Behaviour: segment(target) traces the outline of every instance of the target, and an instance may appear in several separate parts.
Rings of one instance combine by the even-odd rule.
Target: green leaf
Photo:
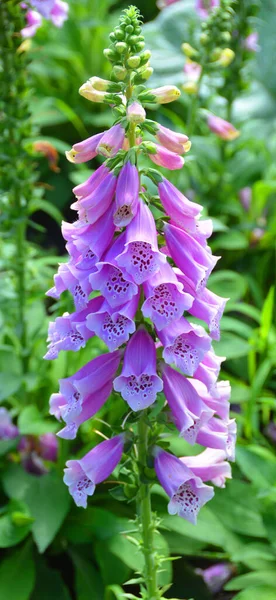
[[[276,458],[273,453],[266,449],[251,445],[249,446],[238,446],[236,453],[236,461],[244,475],[250,480],[258,486],[262,488],[266,488],[276,484]]]
[[[22,376],[11,372],[0,372],[0,402],[7,399],[18,391],[21,385],[22,381]]]
[[[0,597],[7,600],[29,600],[34,584],[35,578],[34,561],[33,561],[31,544],[28,542],[24,546],[14,552],[7,558],[3,560],[0,566]]]
[[[214,252],[216,252],[221,249],[226,250],[240,250],[248,247],[248,242],[247,238],[245,234],[239,231],[234,231],[222,233],[216,236],[215,240],[212,244],[212,248]]]
[[[249,343],[243,339],[232,333],[223,331],[221,334],[221,338],[219,342],[214,342],[214,348],[216,353],[220,356],[224,356],[228,359],[234,359],[242,357],[247,355],[250,349]]]
[[[0,517],[0,548],[6,548],[14,546],[20,542],[27,536],[31,529],[33,520],[29,518],[29,513],[27,507],[21,502],[14,500],[7,506],[7,513]],[[18,517],[21,515],[21,519]],[[25,516],[25,522],[23,521]]]
[[[106,588],[105,593],[104,600],[125,600],[125,594],[122,588],[118,585],[111,585]]]
[[[272,286],[269,291],[264,303],[261,315],[260,330],[260,335],[262,339],[266,341],[271,327],[273,317],[274,301],[274,287]]]
[[[230,481],[226,490],[217,490],[214,498],[212,502],[212,509],[218,517],[229,530],[248,536],[259,537],[265,537],[266,532],[262,520],[262,518],[258,511],[259,507],[253,494],[251,486],[238,480]]]
[[[50,216],[60,225],[60,224],[62,220],[62,214],[57,207],[53,204],[45,200],[35,199],[33,199],[30,203],[28,209],[28,211],[30,215],[38,211],[42,211]]]
[[[5,491],[9,497],[23,500],[29,508],[30,514],[35,520],[31,529],[36,543],[40,552],[44,552],[54,538],[65,518],[69,510],[70,504],[70,498],[67,489],[59,475],[54,472],[38,477],[33,476],[26,473],[18,466],[13,465],[3,476],[3,484]]]
[[[103,584],[100,575],[95,568],[95,566],[89,561],[81,556],[81,555],[74,551],[70,551],[71,556],[74,564],[75,570],[75,584],[77,600],[86,600],[90,599],[97,600],[102,600],[103,596]]]
[[[259,542],[253,542],[255,543],[248,544],[240,550],[234,552],[231,558],[235,562],[240,562],[245,564],[250,567],[249,562],[255,559],[260,560],[272,562],[276,560],[276,554],[272,547],[267,544]]]
[[[22,435],[41,435],[45,433],[52,432],[56,432],[57,428],[56,424],[49,420],[43,419],[38,409],[35,405],[29,405],[23,409],[19,416],[18,423],[19,430]]]
[[[262,585],[274,587],[274,593],[275,595],[276,583],[276,573],[274,568],[270,570],[260,571],[249,573],[236,577],[231,580],[226,584],[224,589],[228,591],[235,590],[240,590],[255,586]],[[263,600],[262,595],[261,598]]]
[[[96,538],[99,540],[105,540],[123,531],[133,529],[133,524],[128,519],[120,517],[107,510],[92,506],[83,511],[75,508],[71,511],[63,529],[63,533],[68,540],[75,544],[82,543],[86,543]]]
[[[259,586],[249,587],[236,595],[235,594],[234,600],[275,600],[275,587],[271,587],[264,585]]]
[[[231,302],[235,302],[243,297],[247,289],[247,283],[244,277],[238,273],[228,270],[220,270],[210,275],[208,286],[215,293],[222,296],[230,298]]]

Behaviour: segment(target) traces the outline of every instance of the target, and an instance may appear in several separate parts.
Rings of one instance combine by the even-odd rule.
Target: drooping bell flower
[[[205,404],[217,414],[222,419],[228,422],[229,418],[230,405],[229,401],[231,393],[231,387],[229,381],[222,380],[216,383],[215,394],[208,391],[204,383],[194,378],[189,380],[191,384],[197,392]]]
[[[155,136],[161,145],[168,149],[170,151],[181,155],[189,151],[191,146],[191,143],[187,135],[175,132],[157,123],[158,128]]]
[[[56,2],[56,0],[30,0],[30,2],[31,6],[41,14],[44,18],[49,19],[50,19],[51,12]]]
[[[95,392],[89,395],[82,404],[80,413],[76,415],[74,410],[70,411],[70,406],[61,407],[60,412],[62,418],[66,424],[57,434],[60,438],[73,440],[75,439],[80,425],[93,417],[101,408],[110,396],[112,389],[112,382],[110,379],[106,384]]]
[[[118,265],[124,268],[134,280],[136,284],[141,284],[158,271],[161,264],[166,262],[166,257],[158,250],[157,235],[155,223],[152,213],[144,202],[140,200],[136,214],[127,228],[126,233],[126,242],[124,251],[117,257]]]
[[[93,224],[84,224],[81,226],[77,226],[80,222],[72,224],[62,222],[62,232],[63,236],[67,241],[66,248],[76,268],[80,270],[91,270],[100,260],[112,241],[115,229],[113,221],[113,208],[112,204],[103,215]]]
[[[196,227],[195,222],[195,218],[198,217],[202,210],[202,206],[189,200],[170,182],[165,178],[163,177],[161,182],[158,185],[158,190],[161,202],[166,212],[171,218],[174,223],[177,227],[181,227],[183,225],[185,229],[187,225],[187,218],[190,218],[189,224],[191,231],[195,231]]]
[[[184,376],[167,365],[162,365],[162,376],[164,387],[164,393],[173,416],[175,424],[180,433],[180,436],[193,445],[196,440],[198,432],[202,426],[210,420],[214,413],[202,400],[189,381]]]
[[[115,203],[116,206],[114,214],[114,224],[118,227],[124,227],[129,224],[132,219],[136,215],[139,202],[139,190],[140,184],[138,171],[135,165],[134,166],[129,160],[122,168],[119,175],[116,188]]]
[[[218,7],[220,3],[220,0],[196,0],[195,9],[198,14],[202,19],[206,19],[212,9]]]
[[[69,9],[69,5],[68,3],[63,1],[64,0],[55,0],[54,6],[53,7],[51,11],[50,18],[52,22],[55,26],[59,28],[63,26],[64,22],[67,20],[68,16]]]
[[[162,486],[170,498],[168,509],[169,514],[176,515],[176,514],[194,524],[197,522],[197,517],[201,507],[214,496],[214,491],[212,487],[208,486],[187,467],[183,463],[180,459],[165,451],[159,447],[155,447],[155,468],[157,476]]]
[[[13,439],[18,436],[19,432],[17,427],[12,423],[12,419],[10,414],[8,410],[4,407],[0,407],[0,440],[9,440]]]
[[[235,140],[241,133],[229,122],[215,115],[209,114],[207,121],[209,129],[219,137],[224,140],[229,141]]]
[[[99,290],[110,306],[113,308],[124,305],[132,299],[132,297],[138,293],[138,287],[129,273],[127,273],[125,268],[121,268],[117,262],[118,256],[124,251],[126,238],[124,233],[118,236],[111,247],[104,256],[101,262],[97,263],[97,272],[91,274],[89,278],[92,289]]]
[[[163,357],[166,362],[170,364],[174,364],[187,375],[193,376],[199,364],[203,359],[206,353],[210,349],[211,343],[211,339],[206,333],[204,329],[200,326],[189,323],[183,316],[178,321],[174,321],[168,326],[157,332],[158,336],[164,348],[163,353]]]
[[[42,23],[42,18],[40,14],[36,11],[34,10],[28,10],[25,15],[26,22],[26,26],[21,30],[21,33],[22,37],[27,38],[33,37],[38,29],[41,27]]]
[[[54,285],[51,289],[47,291],[46,295],[55,299],[58,299],[65,290],[69,290],[73,297],[75,306],[77,311],[82,310],[87,306],[89,295],[92,290],[86,271],[77,270],[71,262],[61,264],[56,275],[54,275]]]
[[[209,328],[210,336],[215,340],[220,340],[220,320],[223,314],[225,306],[228,300],[227,298],[223,298],[217,295],[206,288],[204,288],[200,294],[197,294],[192,282],[184,274],[177,270],[177,278],[184,285],[184,290],[194,297],[194,300],[189,311],[193,316],[205,322]]]
[[[44,461],[56,462],[58,454],[58,441],[55,435],[49,432],[38,437],[32,435],[24,436],[21,438],[17,448],[20,456],[21,463],[25,471],[36,476],[41,476],[47,474],[49,470]]]
[[[87,508],[87,496],[92,496],[95,490],[96,485],[107,479],[120,461],[123,453],[124,437],[122,434],[113,438],[106,440],[95,447],[90,451],[80,460],[71,460],[67,461],[66,466],[67,467],[64,471],[64,482],[69,487],[69,491],[77,506]]]
[[[56,435],[50,432],[40,435],[39,438],[39,442],[40,454],[43,459],[51,462],[55,462],[57,461],[58,453],[58,442],[56,438]]]
[[[147,156],[157,165],[161,166],[170,170],[175,170],[180,169],[184,166],[184,161],[183,157],[177,154],[158,144],[154,144],[155,149],[155,153],[151,153]]]
[[[172,321],[180,319],[184,311],[190,309],[193,299],[191,295],[184,292],[182,284],[177,281],[177,278],[171,266],[167,262],[160,265],[159,271],[145,282],[143,286],[146,299],[142,307],[143,315],[151,319],[158,331],[169,325]]]
[[[216,389],[217,379],[221,368],[221,364],[225,359],[225,357],[220,357],[216,355],[212,348],[206,353],[206,354],[198,366],[194,374],[195,379],[198,379],[204,383],[208,391],[215,396],[217,395]]]
[[[196,440],[200,445],[211,448],[223,450],[226,454],[227,459],[231,461],[235,460],[236,425],[235,419],[226,422],[213,416],[199,431]]]
[[[81,414],[82,406],[86,399],[99,390],[109,381],[112,381],[119,366],[121,358],[121,351],[117,350],[116,352],[105,354],[98,356],[92,360],[70,377],[64,378],[59,380],[60,388],[60,393],[51,395],[50,402],[50,414],[54,415],[59,420],[61,416],[65,420],[69,412],[72,418]]]
[[[169,252],[175,263],[180,269],[192,282],[197,292],[203,289],[211,272],[219,258],[212,255],[208,249],[193,237],[183,230],[170,224],[165,224],[164,228],[166,241]]]
[[[214,485],[218,487],[225,488],[225,479],[231,479],[231,467],[226,459],[226,453],[222,450],[207,448],[204,451],[197,455],[193,456],[182,457],[180,459],[186,466],[192,470],[194,474],[202,479],[202,481],[210,481]]]
[[[163,385],[162,381],[156,372],[156,351],[154,341],[144,327],[140,327],[131,338],[126,347],[121,375],[114,380],[114,387],[115,391],[120,392],[122,396],[130,406],[132,410],[137,411],[144,409],[151,405],[155,401],[157,393],[162,391]]]
[[[105,300],[98,311],[87,315],[86,327],[92,331],[106,343],[110,351],[114,351],[115,350],[128,341],[130,334],[134,333],[135,329],[135,323],[134,319],[137,311],[139,300],[139,294],[138,292],[128,303],[113,310]]]
[[[66,313],[61,317],[57,317],[57,319],[49,324],[48,337],[47,341],[49,342],[47,353],[45,354],[44,358],[48,360],[52,360],[58,357],[60,351],[63,350],[67,351],[69,350],[76,351],[85,346],[87,340],[95,335],[95,332],[86,327],[86,318],[90,313],[97,312],[101,306],[103,301],[103,297],[99,296],[89,301],[87,306],[84,310],[70,314]]]
[[[94,171],[94,173],[84,182],[78,185],[73,188],[73,192],[78,199],[80,199],[89,195],[94,192],[96,188],[103,179],[109,174],[109,170],[104,163]]]
[[[107,131],[104,134],[100,140],[97,146],[96,152],[108,158],[116,155],[119,150],[123,147],[125,136],[125,131],[121,124],[116,124]]]
[[[98,144],[101,140],[105,132],[100,133],[92,136],[81,142],[77,143],[73,145],[71,150],[65,152],[67,158],[69,162],[77,164],[86,162],[93,159],[97,154],[96,147],[97,149]]]
[[[116,176],[111,172],[108,173],[100,182],[93,192],[79,199],[71,205],[71,208],[78,211],[80,220],[84,219],[88,224],[94,224],[108,209],[113,199],[115,192],[117,180]]]

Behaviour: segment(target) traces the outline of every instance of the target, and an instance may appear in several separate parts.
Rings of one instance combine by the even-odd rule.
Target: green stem
[[[203,65],[202,68],[200,76],[198,82],[198,87],[197,91],[195,95],[191,100],[189,108],[189,111],[187,119],[187,134],[191,139],[191,137],[193,133],[196,122],[196,118],[197,110],[199,103],[200,92],[200,88],[203,76]]]
[[[140,483],[138,503],[142,537],[143,541],[143,548],[145,563],[145,579],[148,596],[146,600],[157,600],[160,598],[158,590],[157,579],[157,569],[156,556],[154,548],[154,525],[152,517],[150,485],[144,482],[144,470],[147,466],[148,448],[148,426],[144,419],[144,412],[138,422],[138,455],[140,479]]]

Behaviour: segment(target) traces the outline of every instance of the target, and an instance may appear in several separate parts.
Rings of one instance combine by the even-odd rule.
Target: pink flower
[[[195,7],[196,11],[202,19],[206,19],[207,18],[210,11],[214,8],[219,6],[220,4],[220,0],[196,0]]]
[[[208,117],[208,123],[209,129],[219,137],[227,141],[235,140],[241,133],[229,122],[221,118],[211,114]]]
[[[26,25],[21,31],[21,35],[25,38],[32,37],[34,36],[38,28],[40,28],[42,24],[42,18],[40,14],[36,11],[34,10],[28,10],[25,16],[27,24]]]
[[[254,31],[253,31],[246,37],[243,43],[245,49],[249,51],[250,52],[256,52],[260,51],[260,47],[258,43],[259,37],[258,32]]]

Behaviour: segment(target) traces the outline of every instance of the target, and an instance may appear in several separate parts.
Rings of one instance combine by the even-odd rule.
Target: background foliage
[[[276,600],[276,444],[275,401],[276,332],[273,318],[274,300],[276,212],[276,169],[273,163],[276,146],[276,75],[274,65],[276,9],[273,0],[265,0],[251,25],[259,31],[261,51],[248,63],[243,76],[249,83],[233,102],[231,119],[242,135],[232,143],[221,142],[200,119],[195,124],[190,155],[182,172],[173,176],[180,189],[204,205],[206,215],[213,217],[215,233],[211,241],[212,249],[223,257],[210,279],[212,291],[230,298],[223,318],[221,341],[215,343],[217,353],[227,358],[222,375],[230,380],[233,388],[232,401],[239,428],[237,460],[227,490],[217,490],[212,503],[202,509],[197,527],[166,513],[166,500],[157,484],[154,490],[154,505],[162,519],[156,543],[165,555],[179,558],[165,563],[161,576],[163,586],[174,581],[167,598],[258,600]],[[44,298],[44,293],[52,284],[53,267],[63,259],[64,245],[59,232],[61,217],[71,221],[72,185],[82,182],[88,175],[87,168],[80,165],[72,167],[64,158],[64,151],[77,141],[110,125],[110,114],[105,107],[90,104],[78,95],[78,88],[90,75],[108,76],[107,63],[101,54],[122,5],[108,0],[70,0],[70,19],[60,31],[46,25],[38,33],[28,53],[31,82],[29,105],[34,125],[33,136],[27,140],[27,149],[34,158],[35,186],[31,202],[32,222],[28,228],[27,307],[29,371],[22,375],[17,332],[14,326],[17,299],[11,261],[14,250],[14,239],[4,235],[1,243],[0,342],[0,400],[17,421],[21,435],[37,436],[55,429],[55,424],[47,417],[49,395],[55,391],[58,379],[72,373],[105,348],[103,343],[91,340],[80,354],[62,353],[54,363],[43,362],[48,322],[71,306],[67,295],[54,305]],[[69,451],[65,441],[60,441],[58,462],[40,477],[24,472],[17,448],[18,440],[0,441],[1,478],[0,541],[0,597],[16,600],[123,600],[123,582],[130,580],[124,591],[136,593],[130,581],[142,558],[132,530],[135,507],[125,499],[120,487],[100,485],[86,512],[73,506],[62,480],[62,470]],[[152,65],[155,69],[153,84],[182,84],[184,57],[180,49],[182,41],[192,42],[198,24],[193,0],[179,1],[158,14],[153,0],[136,2],[146,20],[145,35],[152,52]],[[213,596],[196,570],[221,561],[231,563],[233,576],[219,596]],[[163,124],[185,132],[192,99],[183,93],[180,101],[160,110],[157,117]],[[202,87],[203,103],[225,118],[225,101],[218,91],[220,83],[209,78]],[[59,152],[59,173],[49,170],[48,159],[33,151],[33,141],[49,141]],[[80,436],[88,451],[106,425],[96,419],[82,426]],[[111,399],[99,415],[110,425],[120,417],[122,406]],[[247,212],[240,203],[239,191],[245,187],[252,188],[252,203]],[[169,441],[178,456],[185,454],[187,443],[173,436]],[[77,440],[70,450],[77,457],[80,445]]]

